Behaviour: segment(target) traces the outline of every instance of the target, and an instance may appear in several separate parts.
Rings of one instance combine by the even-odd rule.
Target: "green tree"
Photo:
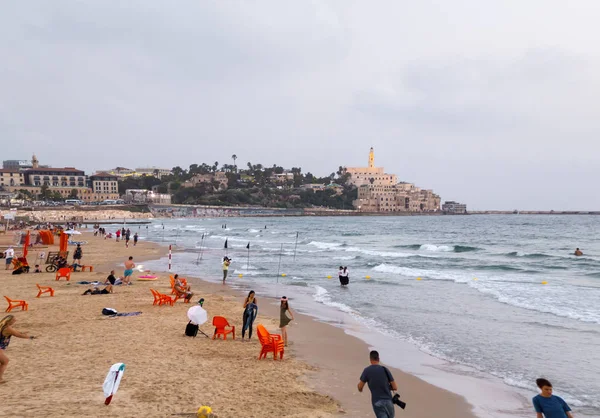
[[[237,155],[235,154],[233,154],[231,158],[232,158],[235,171],[237,171],[237,164],[236,166]]]
[[[40,197],[45,200],[50,198],[49,186],[47,184],[43,184],[41,187],[40,192]]]

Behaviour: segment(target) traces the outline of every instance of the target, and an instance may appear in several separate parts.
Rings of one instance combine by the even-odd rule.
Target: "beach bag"
[[[199,326],[195,324],[194,324],[190,321],[189,321],[186,327],[185,331],[185,335],[191,337],[196,337],[198,332]]]
[[[112,316],[116,315],[118,313],[115,309],[111,308],[103,308],[102,313],[103,315]]]

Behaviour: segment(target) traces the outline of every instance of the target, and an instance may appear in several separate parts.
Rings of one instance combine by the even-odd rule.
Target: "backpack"
[[[193,324],[190,320],[186,326],[185,333],[186,336],[192,337],[196,337],[199,327],[198,325],[194,324]]]
[[[103,315],[112,316],[116,315],[118,313],[115,309],[111,308],[104,308],[103,307],[102,312]]]

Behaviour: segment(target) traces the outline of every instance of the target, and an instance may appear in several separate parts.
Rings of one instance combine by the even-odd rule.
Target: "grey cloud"
[[[144,1],[37,1],[5,3],[0,19],[0,138],[4,158],[28,158],[34,150],[43,161],[57,166],[76,163],[88,171],[116,166],[185,166],[202,161],[228,163],[233,152],[244,162],[298,166],[323,176],[343,165],[364,165],[369,146],[376,146],[376,162],[403,179],[437,191],[445,198],[463,200],[477,208],[587,208],[600,206],[600,197],[587,195],[600,173],[598,162],[600,71],[594,39],[599,35],[592,17],[593,1],[566,8],[562,2],[531,1],[514,8],[507,3],[460,0],[444,3],[321,1],[308,2]],[[555,193],[555,189],[569,190],[569,200]],[[572,187],[572,176],[580,176],[580,188]]]

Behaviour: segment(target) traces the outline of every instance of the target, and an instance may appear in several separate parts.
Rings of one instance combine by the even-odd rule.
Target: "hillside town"
[[[398,180],[397,175],[386,173],[384,168],[375,166],[375,152],[371,147],[368,157],[368,164],[364,167],[351,167],[339,166],[338,170],[325,177],[318,177],[297,167],[286,169],[277,165],[270,167],[249,163],[244,168],[236,165],[237,155],[232,155],[232,164],[192,164],[187,170],[177,166],[171,169],[154,167],[143,167],[132,169],[120,167],[98,171],[88,176],[84,171],[73,167],[53,167],[41,165],[36,155],[30,160],[5,160],[0,171],[0,205],[4,206],[105,205],[132,204],[166,205],[177,204],[215,206],[250,206],[272,208],[324,208],[350,210],[363,213],[467,213],[466,205],[451,201],[442,206],[440,196],[431,190],[418,187],[414,184]]]

